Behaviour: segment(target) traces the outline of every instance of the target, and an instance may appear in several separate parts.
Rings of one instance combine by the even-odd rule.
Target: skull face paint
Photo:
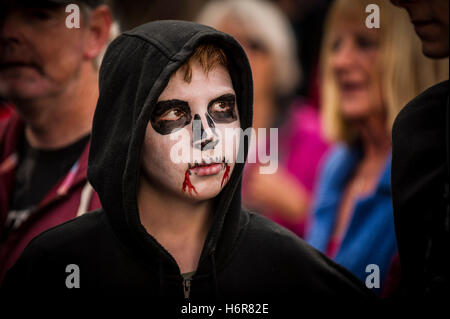
[[[207,117],[212,123],[214,126],[214,122],[221,123],[231,123],[237,120],[236,110],[235,103],[235,96],[232,94],[226,94],[210,102],[208,106],[208,115],[211,117]]]
[[[240,124],[235,93],[228,70],[222,66],[216,66],[206,74],[198,62],[192,64],[192,77],[190,82],[185,81],[183,72],[179,70],[174,74],[160,96],[151,114],[143,146],[142,161],[143,179],[156,187],[162,188],[183,197],[198,200],[210,199],[216,196],[227,183],[234,167],[236,156],[233,145],[226,146],[221,136],[225,136],[225,128],[240,128]],[[182,129],[189,133],[189,147],[194,155],[190,163],[173,163],[170,157],[171,149],[177,141],[170,138],[172,134]],[[219,157],[214,154],[215,150],[220,150],[221,154],[233,154],[232,158]],[[232,147],[233,151],[227,153],[225,147]]]
[[[178,100],[171,100],[167,101],[162,101],[157,103],[153,112],[152,112],[150,121],[155,131],[163,135],[171,134],[172,132],[185,126],[190,123],[192,118],[191,113],[189,106],[186,102]]]

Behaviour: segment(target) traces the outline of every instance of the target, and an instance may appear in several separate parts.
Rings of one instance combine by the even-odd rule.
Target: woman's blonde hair
[[[382,97],[386,111],[386,128],[390,134],[393,122],[400,109],[409,101],[425,89],[448,78],[448,59],[437,61],[425,57],[422,52],[420,40],[415,33],[406,11],[396,7],[387,0],[336,0],[331,8],[326,23],[320,63],[322,83],[321,95],[322,101],[322,120],[324,135],[331,141],[342,141],[350,144],[358,138],[357,133],[353,127],[345,122],[340,112],[339,97],[339,92],[336,79],[332,70],[330,60],[336,27],[341,22],[347,23],[351,22],[358,23],[365,27],[365,19],[370,13],[366,13],[365,8],[370,4],[375,4],[379,6],[380,20],[380,28],[379,57],[377,61],[377,67],[381,82]]]

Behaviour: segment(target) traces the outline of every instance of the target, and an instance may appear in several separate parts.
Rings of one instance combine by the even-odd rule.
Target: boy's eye
[[[171,109],[173,110],[169,110],[162,115],[159,119],[161,121],[176,121],[180,119],[181,117],[185,116],[185,114],[182,110],[178,109]]]
[[[226,112],[231,110],[234,106],[234,103],[226,102],[216,102],[210,107],[210,111],[213,112]],[[233,105],[231,105],[232,103]]]
[[[190,123],[192,119],[192,117],[189,105],[186,102],[178,100],[170,100],[166,101],[162,101],[157,103],[150,117],[151,124],[155,131],[163,135],[169,134],[176,130],[180,129]]]
[[[234,95],[232,96],[226,96],[222,99],[218,99],[210,103],[208,107],[208,112],[212,119],[217,123],[229,123],[233,122],[237,119],[235,103],[235,99]]]

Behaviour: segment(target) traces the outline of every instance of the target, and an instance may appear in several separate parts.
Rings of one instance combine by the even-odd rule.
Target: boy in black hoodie
[[[103,291],[110,294],[168,297],[172,300],[264,302],[276,300],[300,300],[333,297],[372,297],[371,293],[347,271],[334,263],[287,230],[264,218],[241,209],[240,189],[243,164],[247,151],[247,143],[240,142],[238,152],[215,153],[234,148],[223,141],[225,129],[246,129],[252,126],[252,86],[251,71],[244,51],[232,37],[205,26],[182,21],[160,21],[146,24],[122,35],[111,44],[104,58],[100,73],[100,95],[94,119],[88,177],[101,199],[103,209],[86,215],[47,231],[33,240],[17,263],[7,274],[4,287],[27,291],[44,287],[53,291]],[[194,155],[190,161],[174,162],[174,133],[188,136],[187,146]],[[79,278],[71,277],[75,272]]]

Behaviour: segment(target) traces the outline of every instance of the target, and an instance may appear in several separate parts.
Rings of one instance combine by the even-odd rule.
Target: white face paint
[[[200,64],[192,63],[192,79],[190,83],[186,82],[184,78],[184,70],[178,70],[172,77],[159,98],[147,127],[143,150],[142,164],[144,180],[150,184],[184,197],[196,200],[206,200],[217,196],[227,182],[233,170],[237,154],[233,145],[223,143],[226,128],[241,128],[236,101],[235,93],[228,70],[222,66],[215,67],[206,74]],[[185,135],[183,149],[189,149],[191,154],[189,163],[175,163],[171,159],[171,152],[175,144],[180,145],[179,139],[174,139],[175,134],[180,135],[180,128]],[[233,156],[225,157],[229,154]]]

